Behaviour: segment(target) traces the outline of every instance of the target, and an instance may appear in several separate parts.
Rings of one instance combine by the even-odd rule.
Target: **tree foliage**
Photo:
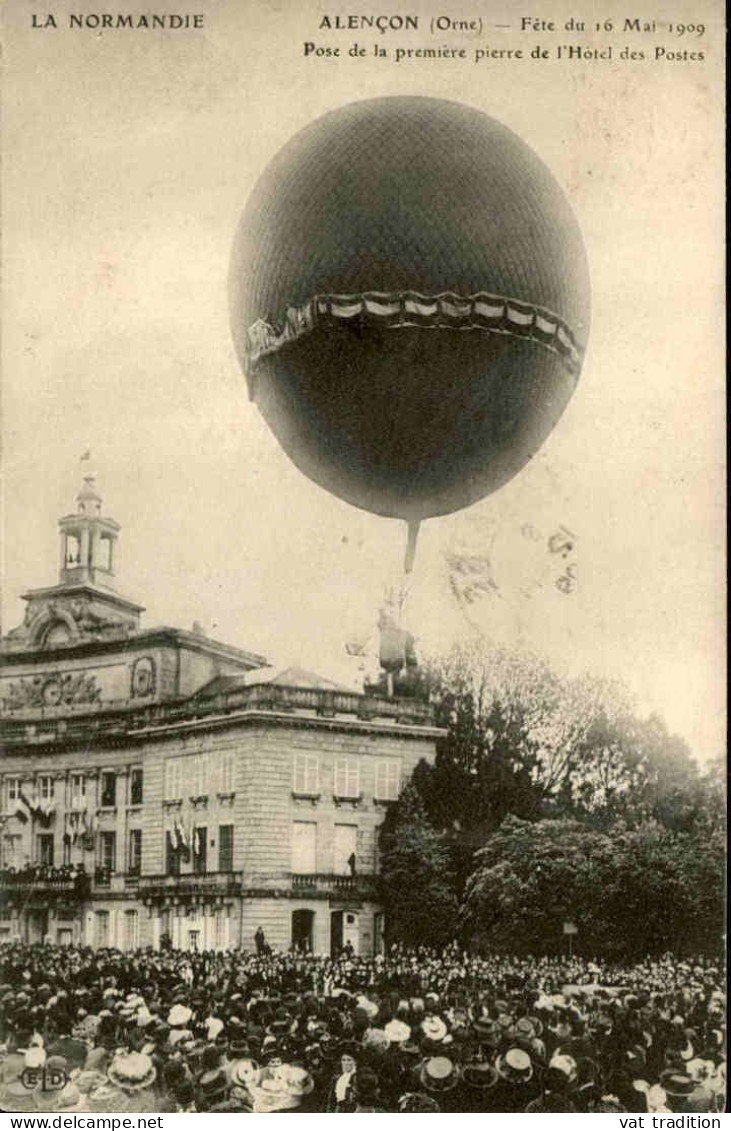
[[[636,716],[628,693],[620,683],[592,676],[562,677],[538,656],[510,652],[481,641],[462,645],[428,667],[429,688],[438,722],[447,732],[438,744],[435,765],[430,772],[422,771],[419,784],[431,821],[476,848],[509,813],[528,819],[563,816],[588,821],[595,827],[609,828],[617,819],[633,825],[653,819],[679,831],[693,828],[710,796],[685,741],[670,733],[657,714],[645,719]]]
[[[462,645],[420,670],[420,678],[435,707],[436,720],[444,729],[433,766],[422,762],[413,774],[409,801],[392,814],[387,833],[392,856],[404,826],[413,853],[418,841],[433,846],[431,876],[442,907],[447,905],[445,885],[462,905],[461,928],[494,944],[544,949],[566,945],[560,930],[564,917],[580,916],[582,951],[654,952],[672,947],[716,947],[722,922],[725,831],[725,773],[722,761],[701,773],[685,741],[670,733],[659,716],[639,717],[622,685],[591,676],[562,677],[540,658],[496,648],[482,641]]]
[[[611,836],[566,819],[528,822],[510,816],[476,855],[476,869],[467,884],[462,911],[462,924],[489,945],[516,950],[560,950],[567,945],[561,929],[568,919],[578,926],[577,944],[584,954],[625,957],[674,951],[714,950],[720,948],[724,901],[724,843],[721,834],[710,844],[687,833],[674,832],[653,821],[631,830],[616,828]]]
[[[390,809],[380,830],[380,870],[381,896],[386,914],[387,943],[400,942],[407,944],[439,946],[451,939],[458,909],[458,902],[449,865],[449,855],[442,838],[429,822],[420,795],[412,783],[403,790],[397,803]]]

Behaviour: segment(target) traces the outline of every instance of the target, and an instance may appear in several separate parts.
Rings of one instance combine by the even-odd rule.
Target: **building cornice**
[[[140,613],[145,611],[143,606],[124,597],[117,593],[113,589],[85,582],[67,582],[45,587],[29,590],[21,595],[21,599],[27,601],[34,601],[50,599],[77,599],[84,596],[99,600],[128,612]]]
[[[165,626],[132,632],[128,635],[102,640],[83,640],[48,649],[40,648],[8,651],[0,653],[0,668],[10,664],[18,666],[39,663],[46,665],[70,658],[134,652],[142,648],[175,647],[225,660],[231,660],[246,666],[249,670],[264,666],[267,662],[265,657],[202,636],[196,633]],[[83,590],[98,592],[91,587],[79,586],[75,591]]]
[[[137,708],[71,716],[5,720],[0,723],[0,741],[6,753],[22,748],[27,754],[88,747],[122,748],[185,735],[242,726],[272,726],[325,731],[396,736],[409,739],[437,739],[445,733],[433,724],[433,715],[428,705],[409,700],[381,699],[360,694],[258,684],[214,697],[179,700]]]

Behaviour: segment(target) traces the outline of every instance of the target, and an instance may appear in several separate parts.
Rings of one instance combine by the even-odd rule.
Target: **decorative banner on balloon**
[[[396,96],[353,102],[323,115],[287,141],[262,174],[245,207],[234,242],[229,279],[231,330],[251,397],[283,449],[303,474],[336,496],[371,513],[405,520],[411,527],[406,573],[411,565],[419,522],[469,507],[509,482],[539,451],[575,391],[589,330],[589,279],[582,237],[566,195],[534,151],[508,128],[472,107],[441,99]]]

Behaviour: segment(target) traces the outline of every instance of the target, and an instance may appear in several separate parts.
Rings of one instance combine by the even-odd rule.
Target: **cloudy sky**
[[[91,448],[107,512],[123,524],[118,586],[147,606],[146,623],[189,627],[197,619],[220,639],[345,679],[344,639],[371,639],[384,587],[398,578],[405,536],[400,524],[358,511],[314,486],[290,464],[247,397],[228,326],[226,279],[233,232],[256,177],[291,135],[320,114],[356,98],[387,94],[443,95],[485,110],[521,136],[549,166],[572,203],[585,238],[593,289],[592,330],[581,383],[563,419],[532,464],[500,492],[461,514],[428,522],[422,531],[407,615],[424,648],[439,648],[471,630],[449,587],[444,554],[456,550],[488,556],[495,589],[469,611],[472,622],[490,637],[542,650],[567,669],[624,677],[645,710],[658,709],[703,759],[719,753],[723,742],[723,342],[721,90],[722,7],[706,1],[694,6],[694,18],[705,18],[704,62],[619,60],[621,47],[679,49],[666,28],[646,37],[617,34],[612,63],[387,61],[370,56],[373,41],[395,47],[387,35],[318,32],[324,2],[211,2],[187,9],[159,3],[154,12],[205,12],[204,31],[69,30],[69,13],[148,10],[48,2],[58,26],[32,29],[30,4],[9,0],[2,15],[5,62],[3,169],[3,630],[21,620],[24,589],[54,583],[57,568],[56,519],[73,509],[84,449]],[[576,36],[521,33],[507,6],[489,0],[479,6],[486,44],[519,48],[577,42]],[[575,591],[563,594],[545,541],[562,524],[575,534]],[[366,59],[305,59],[305,40],[348,48],[356,38],[370,49]],[[428,0],[387,9],[420,14],[423,29],[437,10]],[[434,47],[427,30],[397,42]],[[575,12],[557,2],[550,15],[559,24]],[[445,43],[473,48],[478,41],[447,35]],[[624,12],[613,0],[604,6],[621,23]],[[437,13],[465,14],[450,0]],[[372,11],[358,0],[347,12]]]

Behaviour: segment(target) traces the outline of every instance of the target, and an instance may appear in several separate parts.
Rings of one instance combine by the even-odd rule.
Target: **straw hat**
[[[421,1025],[421,1028],[426,1037],[434,1041],[442,1042],[447,1033],[447,1027],[443,1020],[439,1017],[431,1015],[425,1018]]]
[[[513,1047],[495,1061],[495,1066],[500,1077],[508,1082],[522,1084],[527,1083],[533,1076],[533,1067],[529,1054],[522,1049]]]
[[[191,1009],[181,1004],[176,1004],[170,1009],[167,1019],[167,1023],[174,1029],[184,1029],[188,1023],[192,1018],[193,1014]]]
[[[445,1056],[431,1057],[421,1066],[420,1079],[423,1087],[429,1092],[441,1093],[452,1090],[457,1085],[459,1078],[457,1068],[452,1060]]]

